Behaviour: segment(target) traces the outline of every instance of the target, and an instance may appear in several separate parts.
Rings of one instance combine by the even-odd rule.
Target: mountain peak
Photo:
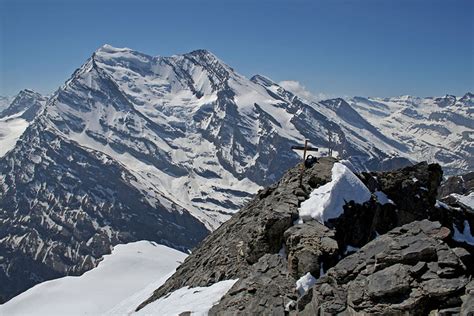
[[[147,54],[126,47],[120,48],[108,44],[104,44],[104,45],[100,47],[93,53],[92,58],[95,59],[98,57],[99,59],[104,61],[110,59],[119,59],[124,58],[126,59],[133,56],[140,58],[144,57],[145,59],[149,59],[154,58]]]
[[[39,93],[34,91],[30,89],[23,89],[17,94],[6,109],[0,112],[0,118],[10,116],[24,112],[23,114],[24,118],[28,120],[32,120],[40,109],[47,98]]]
[[[256,74],[250,78],[251,81],[255,83],[258,83],[264,86],[269,86],[276,85],[276,83],[274,81],[267,77],[259,74]]]
[[[460,102],[470,106],[473,106],[474,104],[474,94],[470,92],[467,92],[463,97],[459,99]]]
[[[133,51],[129,48],[125,48],[127,47],[121,48],[115,47],[109,44],[104,44],[96,50],[96,52],[100,52],[111,53],[127,51]]]
[[[31,89],[22,89],[18,94],[17,96],[30,95],[41,95],[41,94]]]
[[[204,49],[196,49],[184,55],[189,55],[197,57],[204,57],[204,56],[216,58],[218,57],[208,50]]]

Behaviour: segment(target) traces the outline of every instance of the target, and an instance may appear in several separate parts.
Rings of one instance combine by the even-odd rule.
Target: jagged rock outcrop
[[[472,314],[474,310],[474,280],[473,280],[467,285],[466,286],[466,294],[462,297],[463,303],[461,307],[461,315],[464,316],[472,316]]]
[[[456,219],[454,222],[458,231],[462,231],[467,228],[473,236],[474,232],[474,171],[463,175],[450,177],[441,185],[438,194],[438,198],[445,204],[441,204],[442,207],[449,210]],[[466,219],[469,226],[469,229],[466,226]]]
[[[440,313],[460,313],[462,303],[461,297],[465,292],[473,271],[468,269],[463,261],[464,257],[448,245],[451,233],[449,229],[436,222],[424,220],[410,223],[394,229],[372,241],[355,253],[343,259],[323,276],[306,295],[311,297],[310,303],[300,307],[300,315],[320,315],[345,313],[349,315],[360,314],[399,315],[408,313],[412,315],[426,315],[433,311]]]
[[[335,231],[330,229],[316,221],[312,221],[293,226],[284,232],[285,241],[285,246],[287,255],[289,272],[294,278],[298,278],[309,272],[315,277],[319,277],[324,268],[324,262],[329,266],[336,264],[340,255],[338,245],[335,236]]]
[[[453,239],[453,209],[437,206],[436,197],[442,174],[439,165],[423,163],[391,172],[366,173],[359,176],[373,193],[371,200],[361,204],[348,201],[341,216],[324,224],[314,221],[301,223],[298,219],[298,206],[309,197],[310,191],[331,181],[331,169],[336,160],[331,158],[322,158],[312,167],[305,170],[300,187],[300,166],[289,170],[280,182],[262,191],[243,209],[202,242],[178,269],[176,273],[145,302],[139,308],[183,286],[206,286],[222,280],[240,278],[212,310],[210,315],[229,315],[270,314],[275,315],[296,314],[317,315],[341,313],[345,315],[361,314],[427,314],[434,310],[441,313],[468,311],[472,303],[472,289],[468,286],[473,274],[473,251],[469,244]],[[305,294],[298,293],[295,282],[308,272],[319,281]],[[437,217],[442,223],[436,222]]]
[[[464,195],[474,191],[474,172],[470,172],[462,175],[450,177],[443,182],[438,191],[438,198],[442,199],[448,196],[453,193],[460,194]]]
[[[278,254],[265,254],[251,268],[247,276],[240,279],[232,288],[221,300],[219,304],[215,306],[210,310],[209,315],[238,314],[242,313],[247,314],[262,315],[267,314],[270,310],[273,314],[282,315],[294,304],[298,297],[295,287],[295,281],[289,274],[287,267],[286,259]]]

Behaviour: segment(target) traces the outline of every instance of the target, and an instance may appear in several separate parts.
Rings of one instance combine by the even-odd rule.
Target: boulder
[[[315,277],[319,277],[323,271],[328,269],[337,263],[339,256],[339,251],[337,242],[335,238],[335,232],[316,221],[305,222],[305,223],[293,226],[285,231],[284,236],[286,250],[288,261],[288,269],[290,274],[297,279],[309,272]]]

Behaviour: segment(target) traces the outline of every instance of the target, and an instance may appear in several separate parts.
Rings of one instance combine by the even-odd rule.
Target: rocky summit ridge
[[[474,227],[474,219],[471,210],[447,205],[436,200],[437,191],[442,179],[442,171],[439,165],[423,163],[390,172],[375,172],[358,174],[359,178],[372,193],[371,199],[361,204],[350,201],[345,204],[343,215],[322,223],[313,220],[301,222],[298,211],[301,203],[309,198],[312,191],[331,181],[331,170],[337,159],[326,157],[304,171],[300,185],[300,165],[289,170],[279,182],[261,191],[243,208],[202,242],[167,281],[147,300],[140,305],[139,309],[182,287],[208,286],[223,280],[239,279],[234,285],[210,311],[210,315],[365,315],[369,314],[388,315],[466,315],[474,310],[474,282],[472,278],[474,271],[473,245],[456,235],[456,230],[472,236],[473,231],[466,231],[466,226]],[[309,272],[315,280],[305,291],[297,291],[296,282],[304,279]]]

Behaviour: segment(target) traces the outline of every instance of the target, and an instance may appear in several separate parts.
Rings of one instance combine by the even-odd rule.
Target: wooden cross
[[[305,167],[306,153],[309,151],[317,152],[318,150],[318,148],[312,147],[308,147],[308,141],[306,138],[304,146],[292,146],[291,149],[294,150],[303,150],[303,162],[301,166],[300,181],[300,186],[302,185],[302,181]]]
[[[305,141],[305,145],[303,146],[292,146],[291,149],[294,150],[303,150],[303,162],[305,161],[306,157],[306,152],[308,151],[312,151],[317,152],[318,150],[318,148],[310,147],[308,147],[308,140],[306,139]]]

